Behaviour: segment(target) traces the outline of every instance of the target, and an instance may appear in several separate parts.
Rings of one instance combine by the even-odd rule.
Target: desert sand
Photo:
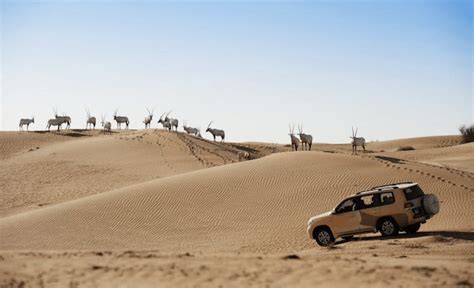
[[[291,152],[287,145],[259,143],[221,143],[156,129],[134,131],[123,131],[105,135],[98,132],[72,131],[68,133],[0,132],[0,286],[95,287],[171,287],[182,286],[213,287],[272,286],[276,287],[353,286],[472,286],[474,282],[474,228],[472,202],[474,190],[474,144],[460,144],[459,136],[435,136],[368,143],[366,154],[352,155],[349,144],[315,144],[312,151]],[[419,234],[385,239],[373,234],[358,236],[352,242],[340,241],[330,248],[317,247],[306,235],[306,222],[312,216],[330,210],[346,196],[373,186],[402,181],[417,181],[425,191],[437,194],[441,202],[441,212],[423,226]],[[239,161],[238,151],[249,151],[251,160]],[[396,151],[403,146],[412,146],[413,151]]]

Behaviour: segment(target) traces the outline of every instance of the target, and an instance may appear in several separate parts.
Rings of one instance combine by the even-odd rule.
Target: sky
[[[156,121],[163,112],[172,111],[170,115],[204,131],[212,119],[214,128],[225,129],[227,141],[289,142],[288,123],[302,124],[305,133],[312,134],[316,142],[344,143],[350,141],[351,127],[358,127],[358,135],[372,141],[423,136],[457,134],[459,125],[473,123],[473,5],[471,1],[307,1],[289,2],[252,1],[166,2],[144,1],[113,2],[109,1],[18,1],[0,0],[0,130],[18,130],[19,119],[34,116],[36,121],[30,128],[44,130],[48,119],[53,117],[53,108],[72,117],[72,128],[85,128],[87,107],[98,119],[103,113],[110,122],[115,111],[130,118],[132,128],[142,128],[147,107],[156,109],[153,128],[159,127]]]

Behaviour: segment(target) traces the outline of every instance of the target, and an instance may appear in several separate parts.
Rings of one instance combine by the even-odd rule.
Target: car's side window
[[[387,205],[391,204],[395,202],[395,200],[394,196],[392,192],[387,192],[385,193],[381,193],[380,195],[381,201],[381,205]]]
[[[355,206],[355,210],[358,210],[370,208],[374,207],[375,202],[374,201],[374,196],[376,195],[365,195],[367,196],[363,196],[355,198],[354,197]]]
[[[346,200],[339,205],[336,210],[336,213],[342,213],[346,212],[353,211],[353,209],[354,203],[352,199],[347,199],[349,200]]]

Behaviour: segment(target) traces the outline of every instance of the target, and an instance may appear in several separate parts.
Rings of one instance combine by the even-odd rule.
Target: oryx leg
[[[363,149],[364,154],[366,152],[365,145],[362,145]]]

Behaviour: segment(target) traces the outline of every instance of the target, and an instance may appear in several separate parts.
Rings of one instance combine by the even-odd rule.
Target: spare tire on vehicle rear
[[[432,194],[425,194],[423,200],[423,207],[426,212],[427,213],[432,216],[433,215],[437,214],[439,211],[440,210],[439,201],[436,195]]]

